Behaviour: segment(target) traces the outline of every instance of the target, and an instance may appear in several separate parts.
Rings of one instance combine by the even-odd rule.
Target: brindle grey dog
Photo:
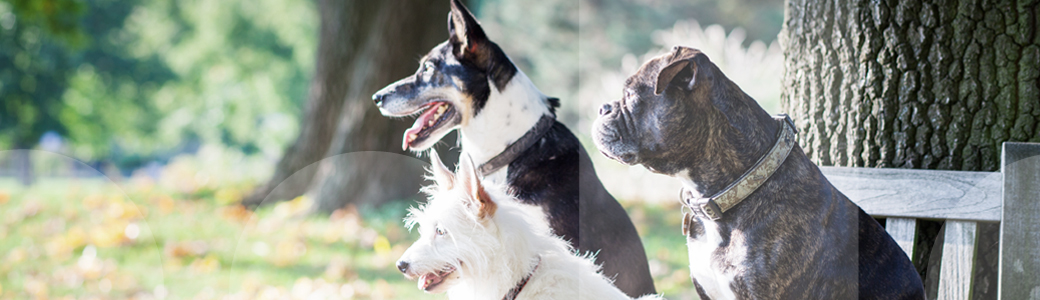
[[[907,256],[877,222],[835,189],[794,142],[794,130],[788,121],[774,119],[730,80],[699,50],[677,46],[670,53],[651,59],[626,81],[623,99],[603,106],[593,129],[594,141],[604,155],[629,165],[641,164],[655,172],[670,175],[683,182],[684,210],[693,211],[685,216],[683,233],[687,235],[691,274],[698,293],[705,299],[924,299],[921,280]]]

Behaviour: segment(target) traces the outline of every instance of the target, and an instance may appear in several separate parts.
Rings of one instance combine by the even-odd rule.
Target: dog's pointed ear
[[[475,209],[477,217],[482,220],[492,217],[497,209],[497,205],[493,201],[482,185],[481,180],[476,167],[468,156],[464,155],[460,158],[458,174],[459,183],[465,190],[468,196],[467,198],[471,207]]]
[[[681,46],[677,46],[672,49],[672,54],[668,59],[666,65],[659,71],[655,86],[655,94],[659,95],[666,91],[669,86],[676,86],[688,91],[692,90],[696,82],[697,70],[697,65],[693,58],[702,53],[698,50]]]
[[[431,172],[438,188],[442,191],[446,191],[453,188],[455,181],[455,176],[452,172],[441,160],[436,150],[431,148],[429,153],[431,162]]]
[[[459,58],[479,58],[485,50],[488,40],[486,35],[472,13],[458,0],[451,0],[451,11],[448,18],[449,40],[453,47],[453,53]]]

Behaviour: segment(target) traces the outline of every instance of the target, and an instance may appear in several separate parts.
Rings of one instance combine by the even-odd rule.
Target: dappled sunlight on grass
[[[231,185],[184,191],[149,179],[133,177],[117,185],[105,179],[44,178],[27,188],[12,180],[0,179],[0,299],[445,299],[444,295],[425,295],[393,268],[396,260],[418,235],[405,229],[401,221],[411,203],[393,202],[378,209],[347,207],[326,216],[308,215],[309,201],[305,196],[268,206],[254,212],[236,204],[246,188]],[[624,202],[644,239],[657,287],[671,299],[690,299],[692,294],[676,203],[645,204]]]
[[[241,191],[175,191],[141,178],[133,178],[118,186],[103,179],[42,179],[34,186],[24,187],[12,180],[0,180],[0,207],[3,217],[0,237],[0,299],[215,299],[385,299],[435,297],[424,295],[393,268],[393,263],[414,237],[404,229],[400,222],[405,210],[404,204],[388,206],[382,209],[362,212],[352,207],[337,211],[328,217],[306,216],[306,198],[300,198],[266,207],[254,212],[236,204],[238,199],[220,199],[230,194],[241,198]]]

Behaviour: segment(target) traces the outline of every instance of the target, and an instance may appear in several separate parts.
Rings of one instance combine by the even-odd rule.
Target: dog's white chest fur
[[[704,233],[695,238],[687,238],[687,243],[691,276],[711,299],[736,299],[736,294],[732,287],[735,277],[740,271],[746,256],[744,236],[738,232],[732,232],[730,236],[730,242],[726,249],[720,249],[723,240],[717,223],[709,220],[702,220]],[[697,186],[686,178],[680,177],[680,181],[690,190],[695,192]]]
[[[502,91],[497,90],[492,82],[492,89],[491,94],[479,114],[465,121],[460,130],[460,136],[463,152],[479,164],[486,162],[504,150],[512,143],[516,141],[535,125],[543,115],[551,114],[544,96],[524,73],[518,70],[512,79]],[[503,179],[507,166],[498,171]],[[498,180],[491,178],[495,182],[505,182]]]
[[[736,294],[732,288],[732,284],[745,256],[741,253],[733,253],[734,251],[743,252],[738,250],[742,248],[734,244],[736,236],[731,236],[730,242],[729,253],[722,254],[719,246],[723,242],[717,223],[706,220],[703,222],[705,233],[696,238],[688,238],[687,243],[691,275],[711,299],[736,299]],[[720,262],[719,258],[726,258]]]

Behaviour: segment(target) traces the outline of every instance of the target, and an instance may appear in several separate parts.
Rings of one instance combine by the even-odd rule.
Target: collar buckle
[[[708,199],[708,200],[699,204],[700,211],[705,217],[714,221],[719,219],[722,217],[722,213],[721,209],[716,202],[712,199]]]
[[[705,218],[715,221],[721,219],[722,215],[722,209],[713,198],[702,198],[698,199],[691,197],[685,199],[684,206],[690,208],[692,214],[698,217]]]
[[[774,120],[781,124],[780,128],[777,133],[777,138],[772,148],[749,169],[735,181],[722,190],[709,197],[702,198],[696,197],[691,192],[684,189],[680,189],[680,198],[683,204],[691,209],[692,215],[714,221],[721,219],[724,212],[734,207],[764,184],[784,162],[796,144],[795,140],[797,131],[793,121],[788,115],[775,115]]]

